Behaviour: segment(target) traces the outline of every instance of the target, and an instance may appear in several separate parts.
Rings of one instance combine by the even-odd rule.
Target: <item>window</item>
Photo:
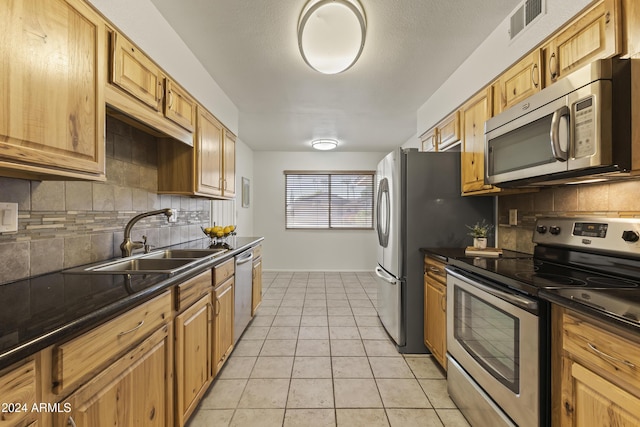
[[[373,197],[374,171],[333,171],[329,172],[313,171],[285,171],[285,213],[287,229],[373,229]]]

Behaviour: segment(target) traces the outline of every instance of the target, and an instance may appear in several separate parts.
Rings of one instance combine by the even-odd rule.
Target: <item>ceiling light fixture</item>
[[[315,70],[325,74],[335,74],[345,71],[355,63],[363,50],[366,32],[366,20],[363,8],[358,0],[310,0],[302,11],[298,25],[298,43],[301,54],[306,63]]]
[[[328,139],[318,139],[311,142],[312,147],[315,149],[324,151],[331,150],[336,148],[338,144],[338,140]]]

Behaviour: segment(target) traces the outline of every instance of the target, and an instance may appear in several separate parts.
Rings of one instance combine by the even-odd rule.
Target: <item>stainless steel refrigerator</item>
[[[465,247],[473,243],[466,226],[484,220],[491,224],[494,220],[494,197],[461,197],[460,171],[460,152],[420,152],[415,149],[397,149],[386,156],[378,165],[376,179],[376,228],[378,236],[377,266],[375,271],[377,278],[377,309],[379,318],[401,353],[428,353],[424,343],[424,310],[423,255],[420,251],[420,247]]]

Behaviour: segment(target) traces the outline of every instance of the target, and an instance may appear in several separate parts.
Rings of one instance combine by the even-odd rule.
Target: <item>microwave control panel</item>
[[[575,103],[573,108],[574,124],[574,149],[573,158],[581,158],[591,156],[596,153],[595,108],[593,95]]]

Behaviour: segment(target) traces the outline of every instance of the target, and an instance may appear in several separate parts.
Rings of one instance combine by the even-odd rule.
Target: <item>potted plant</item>
[[[476,248],[482,249],[486,248],[487,242],[487,238],[490,232],[493,228],[493,224],[487,224],[483,218],[482,222],[478,222],[472,226],[466,225],[466,227],[471,231],[467,234],[474,238],[473,246]]]

